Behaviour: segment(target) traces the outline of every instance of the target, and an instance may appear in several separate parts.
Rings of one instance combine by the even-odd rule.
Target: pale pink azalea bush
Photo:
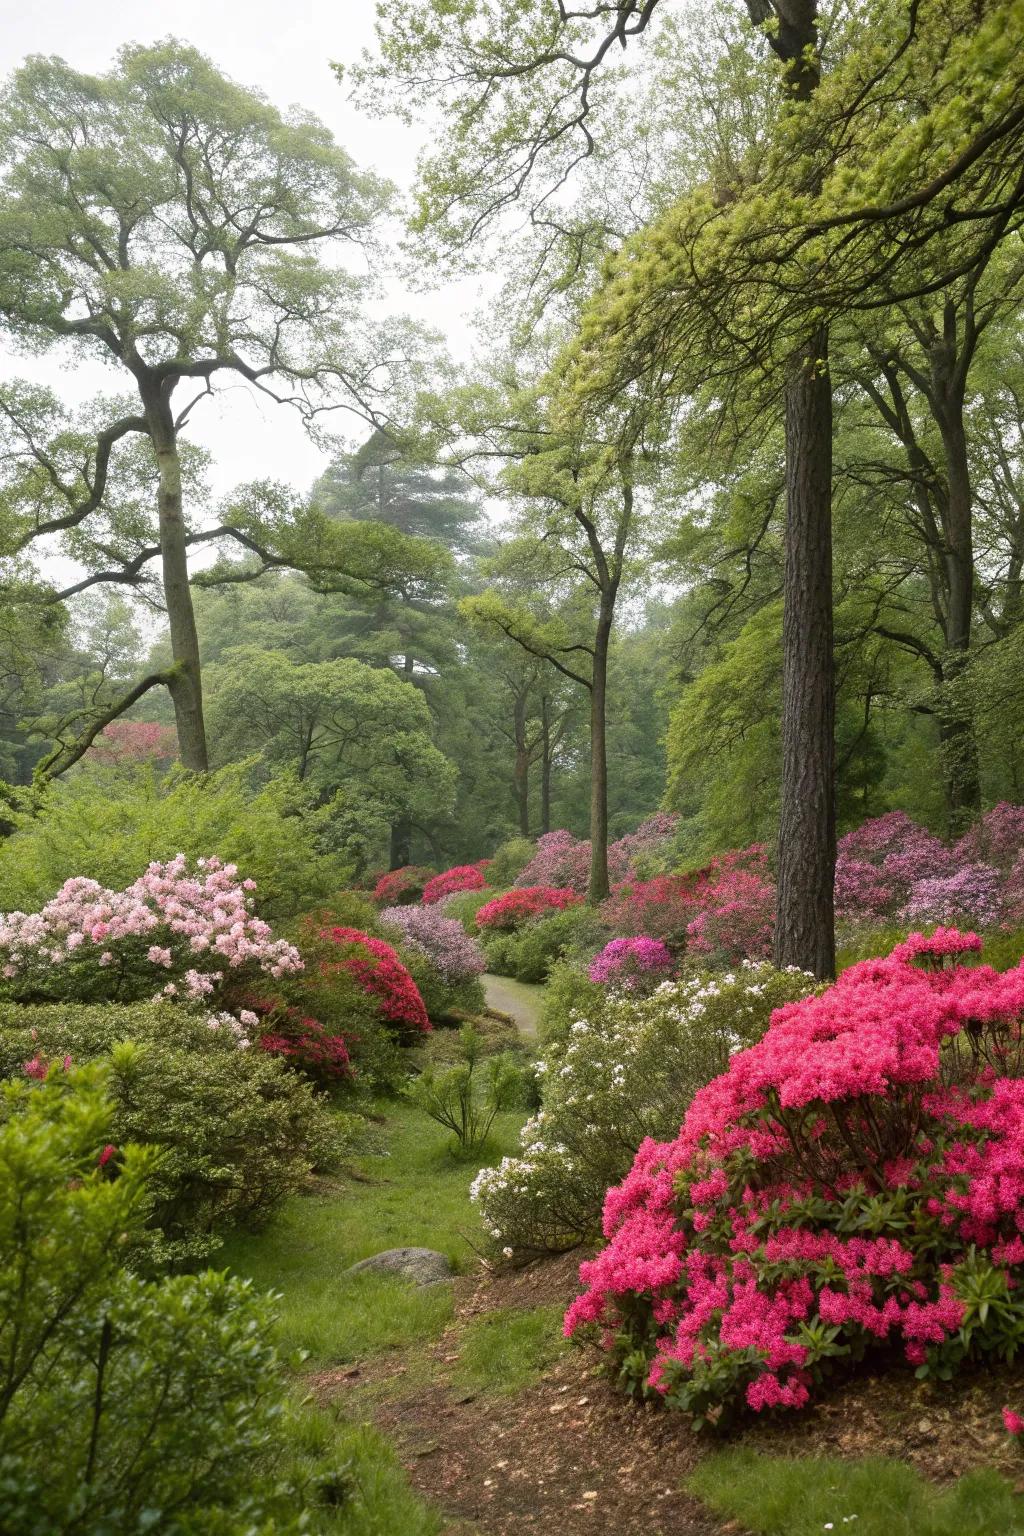
[[[590,840],[579,840],[563,828],[543,835],[538,839],[536,853],[517,878],[516,885],[524,887],[541,885],[569,887],[580,894],[585,893],[589,884],[591,849]],[[634,876],[638,862],[667,848],[674,834],[678,819],[675,814],[659,812],[650,817],[633,832],[610,844],[608,850],[609,879],[614,883]]]
[[[728,1070],[695,1095],[675,1140],[644,1142],[624,1183],[608,1191],[603,1215],[607,1247],[580,1271],[585,1288],[565,1319],[569,1335],[592,1327],[635,1391],[655,1393],[703,1423],[736,1408],[801,1407],[838,1363],[855,1360],[885,1344],[898,1344],[919,1374],[950,1375],[964,1357],[1007,1354],[1024,1326],[1024,1297],[1017,1285],[1024,1259],[1024,1060],[1024,967],[1003,973],[961,962],[981,945],[976,936],[943,929],[929,939],[916,934],[886,957],[854,965],[821,995],[776,1009],[764,1038],[732,1057]]]
[[[157,996],[216,1008],[226,989],[262,976],[277,979],[303,968],[299,952],[289,943],[274,938],[269,925],[252,912],[254,881],[240,879],[236,867],[213,858],[196,860],[193,866],[180,854],[166,863],[152,863],[141,877],[121,892],[108,889],[91,879],[73,877],[38,913],[13,912],[0,916],[0,996],[16,1001],[131,1001]]]
[[[482,950],[457,919],[448,917],[437,906],[398,906],[386,909],[380,915],[380,922],[392,930],[401,944],[418,952],[428,959],[448,986],[455,987],[482,974],[487,966]]]

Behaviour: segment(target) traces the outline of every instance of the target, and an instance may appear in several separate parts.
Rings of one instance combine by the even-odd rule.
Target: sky
[[[373,40],[374,0],[237,0],[185,0],[134,7],[113,0],[0,0],[0,72],[5,78],[29,53],[60,54],[76,69],[106,73],[119,47],[128,42],[150,43],[171,34],[202,49],[222,71],[243,85],[257,88],[281,109],[296,103],[318,114],[362,168],[374,169],[407,190],[413,179],[420,132],[392,120],[371,119],[356,111],[330,67],[332,61],[352,63]],[[256,395],[240,380],[195,412],[193,437],[214,454],[208,480],[214,500],[241,482],[265,478],[281,479],[306,491],[327,462],[327,455],[308,439],[295,413]],[[481,298],[475,284],[454,284],[428,294],[406,292],[396,280],[387,286],[393,310],[412,314],[446,335],[452,355],[465,358],[473,347],[472,315]],[[66,359],[18,357],[0,347],[0,374],[29,377],[51,385],[70,403],[122,387],[114,374],[97,363],[68,375]],[[348,433],[359,436],[359,424],[349,417]]]

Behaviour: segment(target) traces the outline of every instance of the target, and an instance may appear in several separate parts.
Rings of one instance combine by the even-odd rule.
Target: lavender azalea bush
[[[446,916],[438,906],[399,906],[386,909],[381,913],[381,923],[394,930],[401,945],[419,953],[429,960],[447,985],[456,987],[479,976],[487,968],[483,952],[457,919]]]

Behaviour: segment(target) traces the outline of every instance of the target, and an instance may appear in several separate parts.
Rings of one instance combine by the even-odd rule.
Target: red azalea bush
[[[346,952],[336,960],[323,960],[320,965],[328,971],[337,965],[352,977],[363,992],[375,1000],[383,1020],[395,1028],[400,1037],[413,1037],[432,1029],[421,995],[410,973],[390,944],[352,928],[336,926],[323,931],[320,936]]]
[[[373,893],[374,900],[381,906],[392,906],[413,903],[421,900],[426,884],[432,879],[432,873],[429,869],[410,865],[386,873],[377,880]]]
[[[243,999],[247,1013],[259,1020],[254,1032],[260,1047],[269,1054],[279,1056],[321,1086],[328,1087],[351,1080],[354,1074],[347,1042],[342,1035],[331,1031],[318,1019],[279,998],[249,995]]]
[[[487,881],[484,872],[491,861],[483,860],[475,864],[456,866],[428,880],[423,890],[422,900],[425,905],[433,905],[452,895],[466,891],[472,891],[486,888]]]
[[[1024,1259],[1024,1080],[1024,966],[1004,973],[960,963],[980,940],[941,929],[929,939],[915,933],[887,957],[855,964],[822,994],[778,1008],[763,1039],[732,1057],[728,1070],[696,1095],[674,1142],[645,1141],[625,1182],[608,1192],[603,1219],[608,1246],[580,1271],[586,1288],[566,1315],[567,1334],[593,1324],[633,1390],[655,1392],[702,1423],[738,1407],[802,1406],[829,1372],[885,1344],[899,1344],[920,1375],[948,1377],[966,1356],[1011,1357],[1024,1330],[1024,1292],[1017,1284]]]
[[[534,917],[546,916],[582,902],[582,896],[570,888],[556,888],[548,886],[535,886],[527,888],[515,888],[485,904],[476,914],[475,921],[478,928],[503,930],[516,928]]]
[[[602,922],[615,934],[659,938],[675,951],[692,950],[733,964],[744,958],[760,959],[770,952],[776,890],[768,872],[766,847],[759,843],[748,847],[718,855],[702,868],[682,874],[658,876],[648,881],[627,881],[617,885],[601,909]]]

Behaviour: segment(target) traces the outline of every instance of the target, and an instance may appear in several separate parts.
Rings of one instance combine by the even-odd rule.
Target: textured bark
[[[163,584],[174,666],[168,682],[174,708],[181,762],[191,771],[204,773],[209,769],[203,709],[200,657],[188,571],[186,529],[182,513],[181,472],[174,418],[164,389],[144,382],[140,386],[148,429],[158,469],[158,510]]]
[[[542,712],[541,801],[541,832],[543,836],[551,831],[551,787],[554,744],[550,715],[550,702],[546,694],[541,700]]]
[[[527,695],[524,691],[516,696],[514,711],[514,742],[515,752],[513,784],[516,801],[519,830],[522,836],[529,837],[529,784],[530,750],[527,738]]]
[[[592,677],[590,734],[591,750],[591,802],[590,811],[591,865],[587,899],[589,904],[597,905],[607,897],[610,889],[607,858],[608,840],[608,790],[606,730],[608,653],[613,622],[615,593],[609,602],[603,598],[595,636]]]
[[[778,852],[778,898],[775,943],[775,964],[801,966],[822,979],[834,975],[835,766],[831,506],[832,433],[832,391],[827,369],[827,332],[821,327],[795,365],[786,388],[787,505],[785,551],[783,641],[782,788]]]

